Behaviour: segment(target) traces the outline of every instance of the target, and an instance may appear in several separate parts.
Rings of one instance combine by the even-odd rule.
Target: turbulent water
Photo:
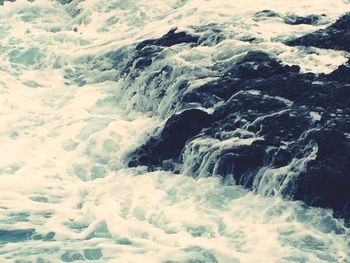
[[[347,60],[349,53],[319,49],[312,53],[302,48],[285,46],[282,41],[292,36],[300,36],[332,23],[346,10],[350,10],[350,2],[341,0],[273,1],[238,0],[226,1],[182,0],[135,1],[113,0],[73,1],[65,5],[54,1],[37,0],[6,2],[0,8],[0,225],[0,262],[201,262],[350,262],[350,232],[342,220],[333,218],[331,210],[307,207],[300,202],[286,200],[279,196],[264,195],[264,184],[259,191],[252,192],[217,177],[200,176],[196,178],[189,176],[188,171],[195,158],[189,148],[184,152],[185,168],[178,174],[160,170],[149,173],[145,167],[128,168],[127,155],[146,140],[178,107],[174,105],[172,90],[184,80],[190,81],[192,89],[217,77],[212,65],[218,62],[224,62],[257,47],[275,55],[285,63],[300,65],[302,72],[329,73]],[[143,72],[137,71],[135,65],[129,67],[129,71],[123,71],[137,43],[147,39],[160,37],[175,27],[181,30],[203,36],[205,44],[189,49],[186,44],[176,45],[162,52],[160,61]],[[287,15],[326,14],[317,25],[288,25],[279,17],[252,20],[253,14],[266,8]],[[171,76],[161,77],[150,83],[147,77],[165,66],[170,64],[175,69]],[[153,88],[161,85],[169,87],[162,100],[158,100]],[[216,39],[209,37],[216,28],[225,39],[218,44]],[[258,38],[256,44],[248,44],[241,39]],[[250,143],[239,139],[228,142],[235,144]],[[144,88],[146,82],[150,88]]]

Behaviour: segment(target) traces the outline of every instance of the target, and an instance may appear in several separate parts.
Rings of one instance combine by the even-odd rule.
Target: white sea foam
[[[285,46],[279,41],[293,35],[300,35],[325,26],[286,25],[277,19],[255,22],[250,18],[256,12],[267,8],[284,14],[289,12],[301,15],[325,13],[331,23],[349,7],[349,3],[341,0],[275,1],[207,1],[197,0],[119,1],[74,1],[69,5],[62,6],[54,1],[38,0],[31,2],[17,0],[0,6],[0,258],[0,262],[141,262],[346,262],[349,257],[349,229],[345,228],[342,221],[332,218],[331,211],[305,207],[300,203],[283,200],[279,197],[263,197],[233,185],[224,185],[217,177],[194,179],[187,176],[186,169],[179,175],[161,171],[150,173],[141,168],[125,169],[125,155],[144,140],[164,120],[134,112],[133,104],[138,103],[140,109],[157,112],[163,118],[170,109],[172,86],[182,78],[191,81],[191,89],[217,76],[210,68],[214,63],[233,60],[251,49],[263,49],[278,55],[285,63],[298,64],[306,71],[329,72],[345,61],[349,54],[343,52],[306,49]],[[117,79],[118,69],[100,70],[109,66],[103,55],[120,48],[131,49],[130,45],[147,38],[159,37],[173,27],[194,32],[196,27],[216,22],[227,38],[217,46],[201,46],[190,51],[184,46],[177,46],[166,50],[165,58],[145,72],[134,82]],[[150,90],[150,97],[133,96],[150,72],[168,63],[176,69],[169,80],[170,89],[164,101],[159,104],[150,100],[158,95]],[[224,141],[201,141],[202,145],[220,146],[251,143],[252,139],[241,140],[232,138]],[[249,45],[239,40],[243,36],[262,38],[261,44]],[[275,177],[287,171],[269,171]],[[261,194],[267,189],[259,186]]]

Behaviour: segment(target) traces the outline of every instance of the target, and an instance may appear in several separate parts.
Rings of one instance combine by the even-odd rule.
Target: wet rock
[[[128,74],[132,71],[141,71],[148,67],[152,64],[154,59],[161,53],[162,49],[162,48],[155,46],[145,46],[144,48],[137,50],[136,51],[133,56],[126,65],[123,71],[124,74]]]
[[[251,53],[240,62],[235,65],[221,79],[205,85],[199,91],[224,97],[232,93],[236,93],[214,112],[213,116],[216,121],[205,131],[206,135],[214,137],[222,131],[233,131],[239,129],[245,129],[265,139],[265,164],[274,167],[279,167],[287,165],[295,158],[305,158],[311,151],[304,147],[313,141],[317,143],[319,149],[316,160],[311,161],[297,179],[292,182],[293,187],[288,187],[284,194],[298,200],[302,200],[311,205],[331,208],[345,216],[349,205],[349,197],[344,189],[349,189],[347,185],[350,180],[348,173],[349,147],[343,134],[350,133],[350,114],[348,109],[350,94],[350,89],[347,83],[347,76],[348,64],[344,65],[328,75],[303,74],[299,73],[299,69],[291,70],[276,70],[282,67],[277,61],[273,62],[267,54]],[[219,170],[224,177],[231,173],[235,176],[236,182],[248,187],[255,176],[254,172],[258,171],[262,164],[260,158],[258,163],[242,162],[251,166],[249,170],[244,164],[247,172],[240,172],[234,169],[238,156],[246,156],[245,150],[223,154],[219,164]],[[242,74],[236,67],[246,62],[261,63],[269,69],[267,75],[263,72]],[[311,111],[319,111],[322,116],[319,122],[310,117]],[[338,198],[336,193],[339,186],[340,194]],[[330,188],[326,189],[329,184],[334,185]],[[337,168],[332,167],[332,162]],[[267,151],[272,147],[273,151]],[[323,176],[317,176],[318,172]]]
[[[343,82],[348,83],[350,84],[350,60],[346,63],[347,64],[341,65],[335,70],[329,74],[328,73],[328,77],[330,80]]]
[[[287,15],[284,17],[284,21],[286,24],[295,25],[305,24],[312,25],[319,25],[323,23],[325,15],[324,14],[320,15],[316,15],[300,16],[295,15],[291,14],[292,15]]]
[[[322,48],[340,50],[350,51],[350,13],[347,13],[337,20],[335,23],[324,29],[319,30],[296,39],[292,40],[286,42],[286,44],[293,46],[312,46]]]
[[[261,141],[257,141],[250,145],[244,145],[230,149],[225,151],[219,159],[218,162],[216,173],[220,174],[224,178],[230,175],[232,175],[236,182],[237,183],[249,188],[252,186],[253,179],[257,172],[264,165],[265,153],[265,145]]]
[[[180,172],[179,163],[183,162],[180,157],[186,143],[199,136],[209,138],[206,152],[193,150],[193,154],[198,154],[189,170],[192,176],[200,175],[201,162],[205,162],[205,174],[220,174],[223,178],[232,176],[238,184],[251,188],[260,168],[275,168],[292,165],[293,160],[303,160],[311,154],[313,149],[310,145],[316,144],[318,148],[317,157],[308,161],[303,171],[293,168],[300,175],[293,177],[282,192],[293,199],[301,200],[310,205],[331,208],[345,216],[350,207],[348,193],[350,149],[349,139],[350,129],[350,103],[349,64],[342,65],[330,74],[301,73],[299,67],[284,65],[277,59],[271,55],[261,51],[250,51],[240,59],[229,65],[225,62],[215,65],[215,70],[221,72],[216,79],[194,89],[188,89],[189,85],[187,81],[179,91],[179,96],[174,98],[178,104],[186,108],[195,105],[207,108],[214,108],[214,113],[210,115],[198,109],[187,110],[169,118],[160,134],[152,137],[143,145],[130,155],[129,166],[146,165],[152,170],[158,168]],[[238,145],[220,148],[217,144],[222,140],[223,145],[230,136],[237,138],[260,138],[250,145]],[[211,155],[212,160],[201,160]],[[158,79],[152,73],[149,78]],[[167,82],[161,79],[159,85]],[[161,85],[158,90],[167,89]]]
[[[248,130],[252,131],[259,135],[263,137],[272,145],[280,145],[284,141],[292,141],[296,140],[301,136],[303,132],[311,127],[311,121],[308,112],[303,112],[295,110],[286,110],[276,114],[264,117],[254,122],[253,124],[249,125]]]
[[[288,72],[299,72],[300,68],[297,66],[287,66],[289,65],[284,66],[275,59],[269,55],[263,52],[259,51],[249,51],[245,57],[240,61],[236,65],[231,72],[227,72],[228,74],[235,75],[239,78],[249,79],[254,78],[254,79],[261,78],[267,78],[273,75],[279,75],[284,74]]]
[[[348,209],[350,202],[350,161],[350,143],[341,131],[335,130],[318,130],[310,133],[305,140],[314,140],[318,146],[317,158],[308,163],[306,168],[286,190],[286,194],[298,200],[302,200],[309,205],[327,208],[331,208],[345,216],[349,216]]]
[[[195,44],[198,42],[199,38],[195,36],[193,36],[185,32],[176,32],[177,28],[171,30],[167,33],[161,37],[157,39],[152,39],[143,41],[136,46],[136,50],[142,50],[145,46],[151,46],[170,47],[174,45],[187,43],[188,44]]]
[[[180,99],[185,103],[195,103],[206,108],[209,108],[214,106],[221,101],[223,101],[221,99],[205,92],[201,92],[196,90],[194,91],[185,92]]]
[[[258,116],[265,115],[277,111],[279,111],[288,107],[284,102],[278,99],[271,97],[265,95],[265,94],[252,91],[252,92],[247,91],[245,92],[242,91],[234,95],[224,104],[216,109],[214,113],[214,118],[218,120],[222,119],[226,116],[234,113],[240,116],[243,116],[248,119],[250,115],[255,118]]]
[[[313,140],[317,143],[318,147],[318,156],[319,158],[323,158],[334,157],[332,156],[340,152],[340,150],[346,140],[346,138],[343,132],[337,130],[323,129],[324,130],[313,131],[309,132],[307,136],[306,135],[306,140]]]
[[[330,82],[326,79],[319,78],[313,74],[302,74],[288,73],[284,75],[276,75],[271,77],[256,84],[255,89],[269,93],[270,95],[283,97],[300,105],[304,105],[316,107],[333,108],[344,108],[350,102],[349,98],[350,86],[343,83]]]
[[[123,47],[117,50],[108,53],[107,56],[110,60],[111,66],[110,68],[106,68],[107,70],[112,68],[121,70],[121,75],[127,76],[132,79],[136,78],[140,72],[144,70],[148,67],[152,65],[153,61],[157,60],[162,57],[162,53],[166,47],[170,47],[174,45],[181,44],[189,44],[196,45],[199,40],[199,37],[191,35],[185,32],[176,32],[177,28],[171,30],[160,38],[144,40],[137,45],[134,50],[130,50]]]
[[[167,121],[160,135],[151,137],[146,143],[133,153],[131,155],[131,160],[128,165],[132,167],[140,165],[146,165],[157,166],[161,165],[163,161],[170,159],[177,159],[179,156],[187,140],[199,133],[203,128],[209,125],[212,119],[211,115],[199,109],[190,109],[182,112],[182,113],[171,116]]]
[[[196,93],[201,92],[201,98],[205,98],[204,93],[209,95],[210,97],[215,96],[221,99],[227,100],[233,95],[243,90],[256,89],[255,87],[265,80],[270,80],[274,75],[277,78],[284,79],[284,75],[288,73],[298,73],[301,67],[297,66],[293,66],[283,65],[277,60],[266,53],[261,51],[249,51],[244,57],[232,65],[227,70],[227,66],[216,65],[218,68],[222,68],[225,70],[221,78],[217,80],[208,83],[196,89]],[[204,105],[203,101],[200,102]]]
[[[272,156],[271,165],[274,167],[280,167],[288,165],[291,161],[293,156],[291,151],[290,151],[287,149],[282,148],[278,148],[278,149]]]

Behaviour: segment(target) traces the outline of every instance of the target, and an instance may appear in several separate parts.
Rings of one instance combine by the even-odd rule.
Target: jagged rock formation
[[[232,177],[236,183],[268,195],[279,193],[290,198],[303,201],[308,205],[332,208],[343,217],[350,218],[350,125],[350,67],[348,62],[329,74],[300,73],[300,67],[284,65],[270,54],[258,50],[249,52],[244,56],[230,65],[215,65],[221,72],[221,76],[194,89],[187,89],[188,85],[183,85],[173,99],[185,109],[191,105],[214,110],[211,115],[202,110],[196,109],[187,110],[170,117],[159,134],[151,137],[145,144],[130,154],[130,166],[147,165],[151,171],[158,168],[170,169],[176,172],[181,170],[193,176],[219,175],[223,178]],[[348,13],[326,29],[289,42],[289,44],[313,45],[322,47],[348,50],[347,32],[350,27]],[[154,54],[166,47],[181,43],[192,45],[198,45],[199,38],[183,32],[172,31],[160,38],[141,42],[136,48],[138,66],[143,69],[153,64]]]

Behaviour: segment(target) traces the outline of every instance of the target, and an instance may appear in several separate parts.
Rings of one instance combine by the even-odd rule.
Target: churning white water
[[[170,109],[171,91],[159,105],[151,91],[148,96],[134,95],[154,68],[140,74],[135,81],[125,78],[103,58],[110,52],[120,50],[126,54],[132,51],[133,45],[142,40],[161,36],[174,27],[191,32],[204,25],[217,24],[227,39],[216,45],[200,46],[190,50],[180,45],[169,49],[161,63],[175,65],[179,70],[169,82],[169,87],[178,78],[196,79],[192,87],[216,77],[210,68],[217,61],[230,61],[252,47],[237,39],[244,37],[255,37],[261,39],[258,47],[274,54],[287,63],[300,65],[303,71],[329,72],[346,61],[349,54],[339,51],[327,51],[315,48],[313,52],[296,47],[287,47],[279,41],[292,36],[301,35],[326,26],[350,8],[349,2],[340,0],[273,1],[239,0],[212,1],[198,0],[98,0],[74,1],[66,6],[50,0],[18,1],[0,5],[0,262],[176,262],[350,262],[350,233],[341,220],[334,219],[330,210],[305,207],[302,203],[283,200],[279,196],[265,197],[237,186],[223,183],[217,177],[194,179],[186,175],[186,170],[178,175],[163,171],[147,172],[145,168],[127,168],[125,157],[148,137],[156,127],[162,124]],[[283,14],[291,13],[299,15],[325,14],[325,21],[318,26],[304,25],[293,26],[285,24],[278,17],[256,22],[251,19],[252,14],[265,9],[270,9]]]

